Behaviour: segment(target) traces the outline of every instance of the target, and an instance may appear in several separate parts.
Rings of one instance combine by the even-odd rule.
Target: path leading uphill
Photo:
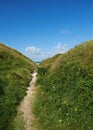
[[[33,116],[31,109],[31,101],[33,101],[33,99],[35,92],[35,85],[36,77],[37,73],[35,71],[32,75],[33,77],[30,83],[30,86],[28,87],[27,94],[21,104],[20,109],[20,110],[23,114],[25,125],[25,130],[35,130],[35,128],[33,128],[31,122],[32,122],[34,117]]]

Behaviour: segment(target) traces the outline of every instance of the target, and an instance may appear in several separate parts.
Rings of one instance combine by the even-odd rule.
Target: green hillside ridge
[[[34,70],[37,70],[37,65],[32,61],[16,50],[8,47],[1,43],[0,44],[0,130],[12,130],[13,128],[12,123],[15,117],[17,112],[17,108],[20,103],[23,99],[26,94],[27,87],[29,84],[30,79],[31,81],[31,72],[32,74]]]
[[[52,64],[57,60],[58,60],[57,64],[58,62],[59,64],[59,59],[62,58],[62,54],[56,54],[56,55],[50,58],[43,60],[39,65],[39,66],[43,66],[43,67],[48,69],[49,70]]]
[[[52,58],[50,58],[40,63],[40,67],[38,71],[37,89],[37,93],[33,108],[33,112],[35,115],[37,120],[36,120],[35,124],[37,128],[37,130],[92,130],[93,128],[93,40],[91,40],[83,43],[75,47],[66,53],[61,55],[57,55]]]
[[[43,67],[48,69],[49,70],[51,71],[49,72],[53,71],[61,66],[62,62],[64,62],[68,60],[73,60],[71,61],[75,60],[76,61],[77,59],[77,63],[79,60],[80,63],[84,65],[84,64],[88,64],[88,62],[92,61],[88,58],[92,58],[91,57],[93,53],[93,40],[91,40],[86,42],[85,42],[77,46],[66,53],[64,54],[58,54],[51,58],[49,58],[45,60],[40,63],[40,66],[44,66]]]

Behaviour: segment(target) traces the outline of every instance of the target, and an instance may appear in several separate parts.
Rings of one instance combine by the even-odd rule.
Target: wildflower
[[[65,114],[68,116],[69,114],[70,113]]]
[[[75,111],[77,111],[77,108],[75,108]]]
[[[42,96],[44,93],[45,92],[42,92]]]
[[[62,121],[63,120],[59,120],[60,124]]]
[[[59,111],[61,111],[61,108],[59,108]]]

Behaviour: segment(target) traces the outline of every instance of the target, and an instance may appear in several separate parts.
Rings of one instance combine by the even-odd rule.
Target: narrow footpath
[[[36,77],[37,73],[35,71],[32,75],[33,78],[32,79],[30,83],[30,86],[28,87],[27,94],[21,104],[20,109],[20,110],[23,114],[25,125],[25,130],[34,130],[36,129],[32,127],[32,123],[34,118],[32,113],[31,106],[31,100],[32,102],[34,97],[35,91],[35,85]]]

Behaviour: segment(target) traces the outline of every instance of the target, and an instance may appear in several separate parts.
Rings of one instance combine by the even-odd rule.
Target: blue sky
[[[78,44],[87,40],[93,39],[93,0],[0,0],[0,42],[1,42],[13,48],[15,48],[31,58],[31,59],[36,60],[41,60],[45,58],[49,57],[57,53],[62,53],[73,47]]]

